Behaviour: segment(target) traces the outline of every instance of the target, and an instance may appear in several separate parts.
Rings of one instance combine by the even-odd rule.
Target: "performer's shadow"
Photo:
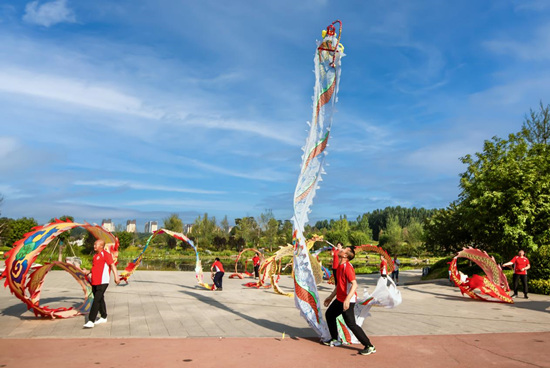
[[[294,327],[274,321],[265,319],[256,318],[235,310],[218,301],[210,296],[189,291],[181,291],[185,294],[191,296],[204,303],[233,314],[241,318],[264,328],[266,328],[279,333],[285,332],[288,336],[311,336],[313,331],[309,328],[298,328]]]

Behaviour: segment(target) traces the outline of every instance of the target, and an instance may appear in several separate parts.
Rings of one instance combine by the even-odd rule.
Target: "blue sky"
[[[443,208],[458,197],[459,174],[465,170],[458,157],[481,151],[484,140],[518,131],[528,110],[550,102],[550,5],[545,1],[337,1],[315,0],[293,1],[230,1],[96,0],[0,1],[0,192],[4,198],[0,213],[8,217],[34,217],[40,224],[67,213],[79,221],[100,222],[104,217],[122,223],[136,218],[140,229],[147,220],[161,220],[171,213],[178,213],[187,224],[205,212],[217,219],[256,216],[270,208],[277,219],[291,219],[292,201],[312,107],[314,50],[322,29],[338,18],[343,22],[342,40],[347,56],[342,59],[342,79],[323,180],[315,198],[309,222],[346,215],[351,219],[365,212],[389,206]]]

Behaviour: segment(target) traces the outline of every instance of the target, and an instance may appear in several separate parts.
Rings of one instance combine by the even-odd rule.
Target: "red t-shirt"
[[[525,275],[527,274],[527,270],[520,271],[520,269],[522,269],[528,266],[529,265],[529,261],[526,257],[522,257],[516,256],[510,261],[514,264],[514,273],[517,274],[521,275]]]
[[[339,251],[337,248],[333,248],[331,252],[332,252],[333,260],[332,267],[333,269],[337,269],[339,265],[339,259],[338,255]]]
[[[351,281],[356,280],[355,272],[352,264],[347,261],[344,263],[339,265],[336,272],[337,282],[337,290],[336,297],[339,302],[344,302],[348,294],[351,287]],[[356,292],[350,300],[350,302],[356,302],[357,296]]]
[[[223,266],[220,261],[215,261],[212,267],[215,271],[216,272],[225,272]]]
[[[381,275],[387,275],[387,261],[384,259],[382,259],[380,266],[380,271]]]
[[[110,278],[110,267],[114,262],[111,254],[104,250],[100,252],[95,254],[93,258],[93,263],[91,271],[91,284],[96,285],[109,284]]]
[[[255,266],[260,265],[260,258],[258,256],[254,256],[252,259],[254,267]]]

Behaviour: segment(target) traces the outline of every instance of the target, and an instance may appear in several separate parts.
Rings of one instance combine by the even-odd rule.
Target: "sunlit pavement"
[[[215,292],[199,287],[192,272],[137,271],[126,285],[111,285],[106,293],[108,321],[91,329],[83,329],[84,317],[54,320],[38,318],[4,288],[0,292],[0,323],[3,352],[0,358],[0,367],[33,366],[33,359],[39,359],[41,368],[65,362],[73,352],[80,366],[174,366],[214,366],[215,361],[223,357],[226,367],[250,363],[262,366],[278,366],[292,363],[291,356],[302,361],[304,366],[334,366],[348,360],[359,363],[362,359],[383,364],[385,359],[392,360],[391,366],[486,366],[494,363],[500,366],[550,366],[550,297],[532,294],[528,300],[518,298],[513,305],[475,301],[463,296],[445,280],[419,284],[420,271],[401,271],[401,291],[404,302],[395,309],[373,308],[363,327],[377,348],[377,353],[367,357],[357,355],[358,346],[330,348],[318,344],[318,339],[294,306],[294,299],[275,294],[271,289],[256,289],[243,286],[252,279],[224,279],[223,292]],[[70,275],[60,270],[47,275],[40,304],[52,306],[78,306],[83,300],[82,290]],[[358,275],[360,288],[374,288],[378,275]],[[291,291],[291,277],[282,276],[280,283],[282,289]],[[318,288],[322,299],[332,291],[332,285],[323,284]],[[102,354],[93,354],[100,347]]]

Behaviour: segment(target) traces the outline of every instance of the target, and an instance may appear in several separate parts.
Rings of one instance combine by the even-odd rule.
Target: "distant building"
[[[186,234],[190,233],[192,230],[193,225],[191,224],[184,224],[183,229],[183,233]]]
[[[102,224],[101,226],[106,230],[110,232],[114,232],[115,230],[115,226],[111,219],[104,219],[102,220]]]
[[[150,221],[145,224],[145,230],[144,228],[145,233],[152,233],[158,230],[158,222],[156,221]]]
[[[126,228],[126,232],[133,233],[137,232],[136,231],[136,221],[135,219],[133,220],[127,220]]]

